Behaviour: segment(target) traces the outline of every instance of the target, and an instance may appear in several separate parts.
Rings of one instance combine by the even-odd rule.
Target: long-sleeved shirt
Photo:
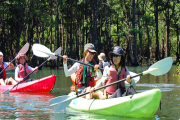
[[[74,63],[72,67],[69,69],[67,67],[67,63],[64,64],[63,62],[64,69],[65,75],[67,77],[74,73],[75,72],[77,72],[80,67],[80,63],[76,62],[77,63]],[[100,70],[99,71],[98,73],[96,70],[97,77],[101,78],[102,76],[102,74]],[[86,64],[89,64],[89,62],[85,61]]]
[[[18,77],[19,69],[19,67],[16,67],[15,72],[15,79],[16,81],[20,81],[22,79]],[[33,72],[31,71],[38,72],[33,70],[35,70],[35,68],[33,68],[29,66],[28,67],[28,72]]]
[[[94,87],[96,89],[100,87],[105,85],[106,81],[106,79],[107,81],[110,76],[110,67],[108,66],[106,66],[104,70],[103,75],[101,79],[99,81]],[[133,86],[135,89],[136,85],[135,81],[133,78],[131,84],[126,81],[125,82],[126,90],[130,85]],[[128,69],[127,68],[126,66],[126,76],[129,75],[130,75],[130,73]]]
[[[4,62],[3,66],[4,65],[4,69],[5,69],[5,71],[11,70],[12,68],[10,66],[8,66],[8,62]],[[7,66],[8,66],[8,67]],[[7,67],[7,68],[6,67]],[[5,68],[6,68],[6,69]]]

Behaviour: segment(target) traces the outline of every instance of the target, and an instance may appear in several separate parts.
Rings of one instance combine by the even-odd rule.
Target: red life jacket
[[[90,67],[87,66],[86,69],[87,72],[84,74],[86,75],[85,78],[85,83],[83,83],[83,78],[84,64],[80,66],[80,68],[77,73],[77,77],[76,81],[77,87],[82,87],[83,86],[88,87],[89,86],[93,87],[94,85],[94,77],[91,77],[92,73],[91,71],[90,73]],[[84,62],[85,61],[83,57],[82,62]]]
[[[0,66],[2,70],[4,70],[3,72],[2,76],[1,74],[0,77],[1,79],[2,77],[4,81],[6,78],[6,69],[5,71],[4,68],[4,66],[2,62],[1,66]],[[0,70],[0,72],[1,72],[1,71]]]
[[[114,67],[112,66],[110,66],[110,76],[106,83],[106,85],[117,81],[118,80],[125,78],[126,78],[126,70],[124,66],[119,74],[118,74]],[[117,87],[116,83],[115,85],[112,85],[106,88],[106,92],[109,94],[113,94],[119,86],[120,87],[126,88],[125,87],[125,82],[124,81],[120,83],[119,83],[118,87]]]
[[[19,69],[18,77],[21,78],[25,78],[23,77],[27,76],[28,72],[32,72],[28,70],[28,65],[29,64],[25,63],[25,67],[21,64],[18,65]],[[25,79],[29,79],[29,75],[28,77]]]

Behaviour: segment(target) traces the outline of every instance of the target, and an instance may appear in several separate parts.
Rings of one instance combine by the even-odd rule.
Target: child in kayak
[[[84,46],[84,50],[83,57],[80,61],[86,63],[86,64],[96,65],[93,67],[95,68],[93,68],[83,64],[81,64],[77,62],[69,69],[67,67],[67,61],[68,57],[65,55],[63,55],[63,63],[65,75],[67,77],[74,73],[75,72],[77,72],[76,80],[75,80],[76,82],[75,83],[77,87],[77,91],[76,89],[77,94],[80,94],[85,92],[90,89],[90,88],[94,86],[94,78],[93,74],[94,70],[95,70],[98,77],[101,78],[102,76],[102,74],[100,70],[98,69],[99,65],[97,65],[94,64],[96,64],[93,58],[96,52],[95,49],[94,45],[92,43],[88,43]],[[82,96],[85,98],[89,99],[89,96]]]
[[[0,72],[2,72],[0,75],[0,85],[9,85],[9,84],[13,85],[17,83],[12,77],[8,78],[6,76],[6,71],[11,70],[13,67],[14,69],[14,67],[13,63],[9,62],[3,62],[3,54],[4,53],[0,52]]]
[[[104,67],[108,65],[108,62],[105,62],[106,58],[106,55],[104,53],[100,53],[98,56],[99,62],[99,68],[106,68]],[[103,73],[103,69],[101,72]]]
[[[33,68],[27,65],[29,64],[26,63],[27,59],[27,56],[23,54],[20,54],[17,59],[17,64],[18,64],[15,70],[15,80],[18,82],[23,81],[29,79],[29,75],[28,77],[25,77],[29,74],[28,73],[33,71],[36,72],[38,71],[38,67]]]
[[[100,87],[111,83],[121,79],[126,78],[126,80],[125,82],[121,82],[117,84],[113,85],[110,86],[105,89],[104,94],[104,98],[112,98],[125,96],[131,94],[136,94],[136,92],[134,88],[136,85],[134,79],[130,79],[131,76],[127,68],[126,66],[125,68],[125,58],[123,54],[124,52],[122,48],[118,46],[116,46],[112,49],[114,50],[110,52],[109,51],[110,61],[111,64],[105,67],[102,78],[100,80],[97,84],[97,85],[93,87],[90,89],[91,95],[91,100],[94,96],[95,91],[94,93],[93,90]],[[126,88],[126,84],[130,84],[130,87],[128,88]],[[101,99],[100,96],[99,98]],[[103,94],[102,92],[101,94]]]

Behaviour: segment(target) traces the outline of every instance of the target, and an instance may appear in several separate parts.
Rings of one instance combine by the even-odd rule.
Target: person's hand
[[[36,66],[35,69],[35,71],[38,71],[38,66]]]
[[[67,62],[68,56],[67,55],[63,55],[63,61],[65,65]]]
[[[90,93],[93,93],[95,88],[93,87],[90,88]]]
[[[94,71],[95,70],[99,72],[99,65],[95,65],[94,67]]]
[[[10,68],[14,68],[14,65],[10,62],[7,63],[7,64]]]
[[[22,82],[24,79],[25,78],[20,78],[20,81],[18,82]]]
[[[126,80],[128,82],[131,84],[132,80],[131,78],[130,80],[131,76],[132,75],[127,75]]]

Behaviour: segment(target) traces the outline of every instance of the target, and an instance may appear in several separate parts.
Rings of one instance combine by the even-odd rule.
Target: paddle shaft
[[[106,85],[98,88],[93,91],[95,91],[99,90],[103,88],[105,88],[118,83],[126,80],[126,78],[122,79],[117,81]],[[78,97],[83,96],[90,93],[91,92],[85,92],[87,93],[83,93],[79,95],[76,96]],[[131,77],[130,79],[131,79],[138,76],[143,75],[143,73],[140,73],[136,75]]]
[[[80,63],[81,64],[83,64],[94,68],[94,66],[89,64],[87,64],[83,62],[70,58],[66,58],[69,60]],[[63,56],[56,54],[56,56],[63,58]],[[102,68],[97,68],[103,70],[105,69]]]

